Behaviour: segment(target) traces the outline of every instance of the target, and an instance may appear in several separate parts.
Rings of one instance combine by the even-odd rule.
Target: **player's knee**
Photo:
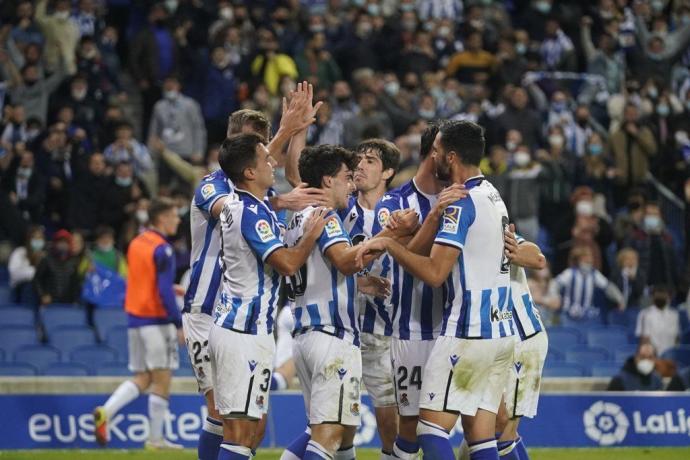
[[[132,379],[132,381],[139,389],[141,393],[148,389],[151,384],[151,374],[148,372],[140,372],[136,373]]]
[[[312,425],[312,434],[311,439],[318,443],[330,452],[333,453],[339,449],[343,440],[344,430],[343,425],[327,424]]]

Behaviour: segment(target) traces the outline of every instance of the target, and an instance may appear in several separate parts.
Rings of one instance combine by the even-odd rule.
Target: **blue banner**
[[[82,293],[82,299],[86,302],[91,303],[101,308],[122,308],[124,304],[126,289],[126,284],[125,279],[116,272],[98,264],[94,264],[94,269],[87,273],[83,284]]]
[[[690,442],[690,396],[686,394],[652,393],[640,394],[605,393],[584,394],[548,394],[541,396],[538,418],[523,421],[519,430],[531,447],[655,446],[687,446]],[[9,420],[0,436],[0,449],[71,448],[96,448],[93,432],[92,410],[95,406],[104,402],[108,395],[1,395],[0,400],[4,419]],[[306,421],[301,393],[285,392],[272,395],[269,420],[263,447],[284,447],[305,428]],[[166,422],[166,437],[189,447],[195,447],[206,411],[201,397],[194,395],[172,395],[170,407],[171,413]],[[146,397],[140,397],[111,420],[111,448],[140,448],[148,435],[147,402]],[[362,423],[355,441],[360,447],[378,447],[379,442],[373,410],[369,398],[364,397],[362,411]],[[462,439],[460,424],[452,434],[453,445],[458,446]]]

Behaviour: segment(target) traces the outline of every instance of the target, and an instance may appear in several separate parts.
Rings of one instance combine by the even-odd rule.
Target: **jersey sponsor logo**
[[[325,229],[327,236],[330,237],[338,236],[343,234],[343,232],[337,218],[333,217],[326,223]]]
[[[204,199],[207,199],[213,195],[216,191],[214,184],[208,183],[204,185],[203,185],[200,190],[201,194]]]
[[[262,242],[266,242],[274,238],[274,235],[270,225],[266,220],[262,219],[256,222],[255,229],[257,234],[259,238]]]
[[[459,229],[459,222],[462,209],[457,206],[450,206],[445,209],[443,216],[442,227],[442,231],[446,233],[457,234]]]
[[[390,218],[390,211],[386,208],[381,208],[378,212],[377,217],[379,224],[381,227],[385,227],[387,224]]]
[[[491,310],[491,322],[495,322],[512,319],[513,316],[511,311],[509,310],[501,311],[496,307],[492,307]]]

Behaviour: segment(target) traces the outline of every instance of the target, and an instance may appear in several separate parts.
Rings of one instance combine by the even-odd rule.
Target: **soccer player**
[[[127,252],[128,278],[125,302],[125,309],[128,315],[128,327],[129,368],[134,374],[133,378],[122,383],[103,405],[94,409],[95,434],[98,444],[105,445],[109,441],[108,421],[126,405],[133,401],[144,391],[149,390],[148,407],[150,426],[149,438],[144,445],[148,449],[182,449],[181,445],[172,443],[164,438],[164,426],[168,408],[168,402],[172,373],[178,366],[178,356],[177,341],[182,342],[181,315],[175,301],[173,286],[175,274],[175,261],[172,248],[165,238],[175,235],[180,221],[175,205],[170,200],[161,198],[153,201],[149,209],[150,227],[131,241]]]
[[[483,154],[485,144],[483,129],[477,124],[467,121],[455,121],[442,124],[433,144],[438,179],[451,179],[453,183],[463,184],[470,194],[446,208],[429,253],[423,246],[411,251],[389,238],[376,238],[364,243],[360,250],[363,256],[373,251],[385,250],[408,272],[431,286],[440,287],[445,284],[448,294],[440,338],[436,340],[426,365],[422,386],[417,434],[425,458],[450,460],[455,457],[449,439],[449,433],[461,413],[465,435],[468,439],[471,459],[498,459],[498,453],[494,430],[499,404],[507,383],[507,369],[513,357],[514,333],[509,298],[510,288],[509,261],[504,248],[504,232],[508,225],[507,209],[498,192],[481,174],[478,166]],[[425,223],[415,237],[423,241],[435,225],[431,220]]]
[[[352,247],[349,236],[336,212],[330,212],[326,225],[318,240],[318,244],[298,273],[288,281],[295,319],[293,352],[297,374],[301,382],[311,433],[303,433],[297,441],[308,440],[303,459],[329,459],[334,457],[351,460],[355,458],[354,436],[360,421],[360,390],[362,371],[359,344],[358,310],[355,297],[356,282],[354,276],[359,270],[355,260],[358,251]],[[310,186],[322,188],[329,199],[329,206],[335,209],[347,208],[349,195],[356,189],[352,181],[354,157],[347,149],[330,145],[305,148],[299,160],[299,176]],[[290,247],[299,244],[304,237],[305,224],[316,209],[310,206],[294,215],[286,233],[286,242]]]
[[[215,408],[212,386],[212,371],[208,354],[208,337],[213,321],[211,315],[219,297],[222,273],[219,265],[220,235],[219,214],[225,202],[233,193],[233,185],[221,169],[206,176],[197,187],[191,206],[190,217],[192,238],[190,283],[184,299],[183,324],[189,356],[195,372],[199,390],[205,397],[209,415],[204,423],[198,446],[198,456],[200,460],[216,460],[222,439],[222,423]],[[303,145],[306,132],[305,123],[309,122],[320,105],[312,106],[312,87],[300,83],[284,113],[279,130],[267,147],[273,156],[281,153],[286,139],[290,139],[286,169],[286,176],[293,185],[298,185],[291,193],[270,197],[273,209],[302,209],[308,204],[321,202],[323,193],[319,190],[299,186],[296,159]],[[229,117],[228,135],[253,132],[268,138],[270,131],[270,123],[263,113],[251,110],[238,110]],[[291,139],[288,134],[295,134]]]
[[[210,330],[208,349],[212,369],[215,404],[219,414],[223,419],[223,440],[217,460],[238,460],[251,458],[256,439],[259,422],[267,412],[269,391],[275,350],[273,331],[276,314],[280,276],[293,275],[306,261],[327,222],[325,208],[315,208],[304,224],[304,233],[299,243],[288,249],[284,247],[281,235],[283,230],[275,213],[263,198],[274,181],[272,160],[261,136],[252,133],[232,136],[222,143],[219,161],[222,169],[236,187],[237,200],[227,200],[221,211],[221,262],[223,274],[222,292],[214,313],[214,324]]]

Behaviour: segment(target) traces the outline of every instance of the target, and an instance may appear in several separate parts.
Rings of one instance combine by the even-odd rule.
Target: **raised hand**
[[[465,189],[464,185],[460,184],[453,184],[441,191],[437,201],[432,211],[440,218],[443,214],[446,208],[453,203],[469,195],[469,191]]]
[[[328,206],[329,202],[324,190],[310,187],[305,183],[301,183],[291,191],[285,194],[279,195],[280,207],[282,209],[288,209],[294,211],[299,211],[311,205],[320,206]]]
[[[414,209],[406,209],[402,210],[399,210],[392,213],[386,226],[397,236],[405,236],[412,235],[419,228],[419,217]]]
[[[314,241],[318,239],[330,217],[328,217],[329,209],[325,207],[319,207],[314,210],[304,224],[303,231],[304,237],[312,239]]]
[[[370,276],[361,276],[357,277],[357,287],[359,292],[378,298],[384,299],[391,294],[391,284],[388,279],[381,277],[368,275]]]

